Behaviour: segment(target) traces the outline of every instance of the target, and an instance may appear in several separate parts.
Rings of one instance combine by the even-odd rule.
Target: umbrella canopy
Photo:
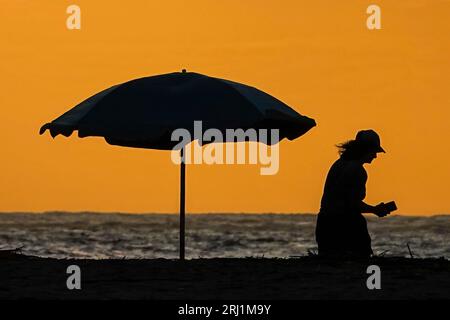
[[[195,140],[194,121],[202,121],[203,130],[216,129],[225,135],[227,129],[279,129],[278,141],[261,140],[269,145],[285,138],[292,140],[302,135],[316,125],[313,119],[301,115],[279,100],[253,87],[231,81],[184,71],[136,79],[122,84],[116,85],[100,92],[87,99],[51,122],[41,126],[40,135],[48,129],[53,137],[59,135],[70,136],[74,131],[78,131],[78,137],[97,136],[104,137],[108,144],[131,147],[167,150],[177,147],[181,149],[180,180],[180,260],[185,258],[185,163],[183,155],[184,146],[171,139],[173,130],[184,128],[189,131]],[[258,137],[247,136],[243,139],[258,139]]]
[[[133,147],[170,150],[178,143],[170,140],[172,132],[180,127],[191,131],[191,137],[194,137],[194,121],[201,120],[203,129],[216,128],[225,134],[225,129],[279,129],[279,140],[286,138],[291,140],[300,136],[316,125],[314,120],[301,115],[279,100],[255,88],[239,83],[190,72],[178,72],[137,79],[111,87],[96,94],[41,128],[41,134],[48,129],[53,137],[61,134],[68,137],[77,129],[79,137],[96,136],[104,137],[109,144]]]

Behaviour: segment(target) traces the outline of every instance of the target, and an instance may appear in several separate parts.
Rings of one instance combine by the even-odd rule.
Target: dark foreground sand
[[[450,261],[438,259],[376,258],[365,261],[333,261],[321,259],[315,256],[289,259],[244,258],[232,259],[198,259],[182,262],[175,260],[158,259],[152,260],[64,260],[37,258],[2,252],[0,256],[0,299],[30,298],[35,299],[390,299],[448,299],[450,295]],[[82,290],[68,290],[66,286],[66,268],[73,264],[79,265],[82,273]],[[381,290],[368,290],[366,286],[366,267],[372,263],[381,267]]]

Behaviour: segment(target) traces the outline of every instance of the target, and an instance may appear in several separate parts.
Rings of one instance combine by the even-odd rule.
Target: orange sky
[[[296,141],[282,141],[280,149],[280,172],[273,176],[260,176],[259,166],[239,165],[192,165],[187,168],[187,212],[317,212],[326,172],[337,156],[336,143],[352,138],[358,129],[373,128],[380,133],[386,153],[369,165],[368,202],[396,200],[401,214],[437,214],[450,212],[448,188],[450,155],[449,143],[450,87],[450,1],[426,0],[376,1],[382,11],[382,30],[369,31],[366,27],[366,11],[369,1],[276,1],[248,0],[136,1],[94,1],[16,0],[0,2],[0,39],[2,167],[0,189],[0,211],[86,210],[136,212],[178,212],[179,169],[170,160],[170,152],[113,147],[100,138],[57,137],[54,141],[48,135],[38,136],[40,126],[58,116],[85,98],[107,87],[136,77],[178,71],[183,68],[193,71],[253,85],[279,98],[303,114],[315,119],[319,125]],[[66,7],[73,3],[81,6],[82,30],[66,29]]]

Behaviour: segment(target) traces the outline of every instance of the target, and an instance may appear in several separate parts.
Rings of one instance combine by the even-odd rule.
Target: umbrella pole
[[[180,240],[179,246],[180,260],[185,260],[185,165],[184,150],[184,146],[180,152],[181,161],[180,166],[180,221],[179,225],[180,231],[179,229],[180,236],[179,240]]]

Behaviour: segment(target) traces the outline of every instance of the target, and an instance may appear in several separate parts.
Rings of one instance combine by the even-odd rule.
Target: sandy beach
[[[41,258],[21,255],[11,252],[1,252],[0,257],[0,299],[155,299],[159,300],[232,299],[286,299],[290,300],[303,299],[445,299],[449,297],[450,279],[450,261],[443,259],[417,259],[386,257],[372,259],[364,261],[337,261],[325,260],[314,256],[286,259],[248,258],[224,259],[195,259],[182,262],[168,259],[130,260],[82,260]],[[375,264],[381,268],[381,290],[368,290],[366,286],[367,275],[366,270],[368,266]],[[71,265],[78,265],[81,270],[81,290],[68,290],[66,286],[67,268]]]

